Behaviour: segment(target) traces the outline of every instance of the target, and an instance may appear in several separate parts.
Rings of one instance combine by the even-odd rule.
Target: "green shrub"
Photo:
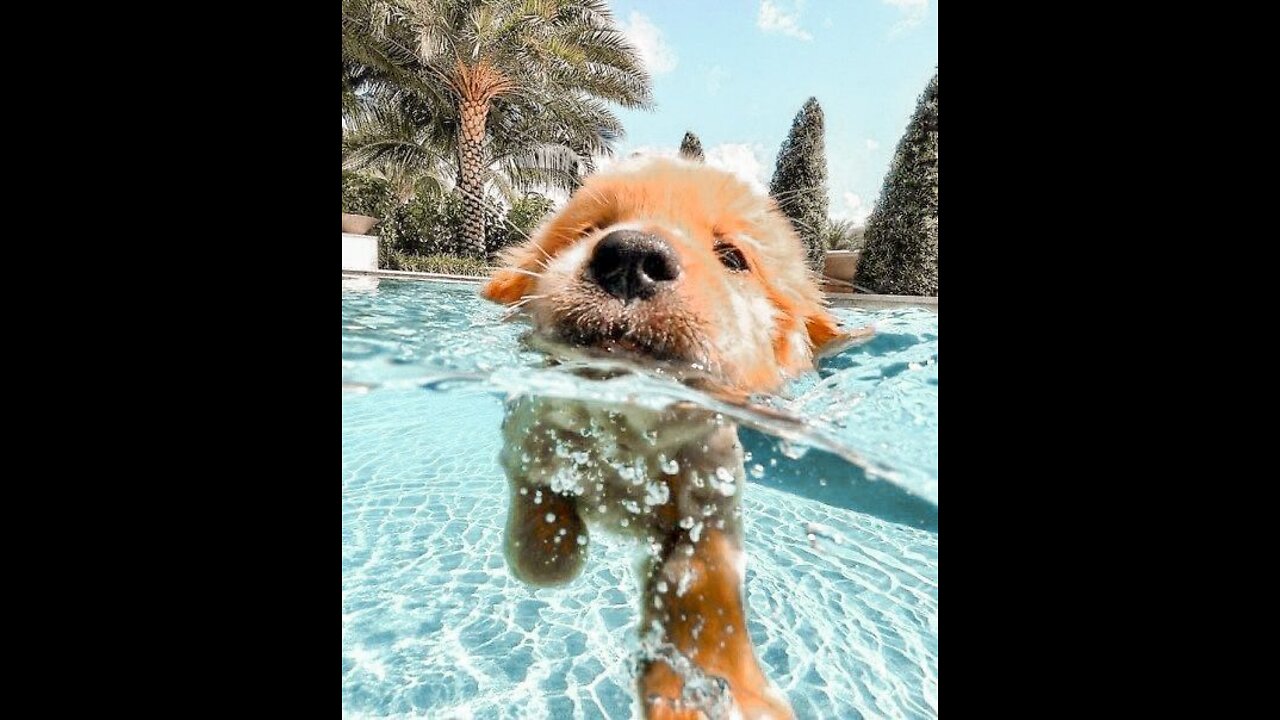
[[[379,267],[394,270],[400,269],[428,272],[455,272],[442,267],[454,267],[462,270],[485,267],[485,261],[460,259],[463,254],[460,242],[464,208],[460,198],[453,194],[438,195],[421,195],[405,203],[391,206],[377,228],[379,238]],[[500,207],[492,203],[486,204],[486,241],[489,260],[493,260],[504,247],[525,241],[553,209],[553,201],[535,192],[518,199],[503,215]]]
[[[681,157],[699,162],[705,162],[706,159],[700,139],[693,132],[689,131],[684,136],[680,145],[679,154]]]
[[[411,255],[463,255],[460,240],[464,209],[460,198],[452,193],[438,196],[419,196],[408,202],[391,208],[379,226],[379,234],[389,249]],[[486,241],[488,255],[492,257],[505,247],[522,241],[528,237],[552,208],[551,200],[533,193],[517,200],[504,216],[499,206],[489,202],[485,207]]]
[[[770,195],[777,201],[779,208],[791,221],[804,246],[807,262],[811,269],[820,272],[824,263],[825,251],[822,234],[828,218],[827,166],[825,152],[825,123],[823,111],[815,98],[810,97],[795,117],[790,130],[779,151],[773,176],[769,188]]]
[[[878,202],[868,219],[866,247],[859,265],[856,282],[880,293],[933,296],[938,294],[938,76],[936,71],[919,100],[915,112],[898,144]]]
[[[397,251],[390,251],[385,254],[386,263],[380,262],[382,269],[474,276],[487,276],[489,272],[486,262],[472,258],[438,254],[428,255],[412,255]]]
[[[389,250],[410,255],[430,255],[454,252],[456,246],[457,228],[461,228],[462,206],[460,199],[450,193],[439,197],[420,196],[406,203],[395,206],[387,213],[378,228],[380,244]]]
[[[394,194],[389,183],[384,180],[349,172],[342,172],[342,212],[381,218],[395,205]]]

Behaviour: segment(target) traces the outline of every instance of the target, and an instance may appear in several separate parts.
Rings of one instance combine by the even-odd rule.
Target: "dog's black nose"
[[[663,285],[677,279],[681,270],[676,254],[667,242],[655,235],[632,230],[618,230],[607,235],[596,245],[588,270],[593,281],[610,294],[624,301],[651,298]]]

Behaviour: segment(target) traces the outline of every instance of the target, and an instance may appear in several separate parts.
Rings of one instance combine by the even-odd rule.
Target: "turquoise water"
[[[560,589],[531,589],[509,576],[501,549],[507,489],[498,459],[504,396],[517,391],[582,393],[563,377],[539,368],[539,356],[521,349],[522,324],[502,321],[503,309],[478,299],[475,285],[344,277],[342,295],[343,335],[343,717],[518,718],[637,718],[632,669],[639,648],[635,633],[640,593],[631,542],[596,533],[583,577]],[[729,408],[738,418],[751,472],[742,502],[746,528],[749,630],[765,670],[803,718],[922,718],[937,717],[937,313],[916,309],[878,311],[836,309],[841,321],[877,326],[875,339],[824,361],[819,372],[795,381],[777,398],[763,399],[773,410],[809,419],[804,425]],[[651,382],[643,397],[691,399],[691,390]],[[607,396],[618,387],[587,388]]]

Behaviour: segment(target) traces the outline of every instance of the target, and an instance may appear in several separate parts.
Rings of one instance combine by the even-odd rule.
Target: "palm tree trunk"
[[[486,252],[483,183],[485,126],[489,105],[487,101],[462,100],[460,107],[458,190],[462,196],[464,214],[461,241],[462,250],[467,255],[481,259],[485,258]]]

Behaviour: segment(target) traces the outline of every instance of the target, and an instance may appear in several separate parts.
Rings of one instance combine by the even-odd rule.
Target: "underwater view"
[[[778,394],[739,402],[656,374],[614,368],[551,364],[524,339],[529,327],[503,308],[479,298],[477,284],[344,275],[342,291],[342,705],[347,718],[640,718],[636,670],[657,651],[642,639],[644,589],[636,568],[645,560],[646,544],[622,533],[593,531],[581,575],[558,587],[534,587],[513,576],[504,553],[504,535],[512,493],[502,464],[506,407],[523,398],[555,398],[656,412],[688,407],[736,430],[744,461],[740,514],[746,554],[746,630],[764,672],[801,718],[937,718],[938,560],[938,314],[915,306],[882,310],[838,306],[831,311],[847,326],[874,326],[873,337],[821,360],[818,370],[793,380]]]

